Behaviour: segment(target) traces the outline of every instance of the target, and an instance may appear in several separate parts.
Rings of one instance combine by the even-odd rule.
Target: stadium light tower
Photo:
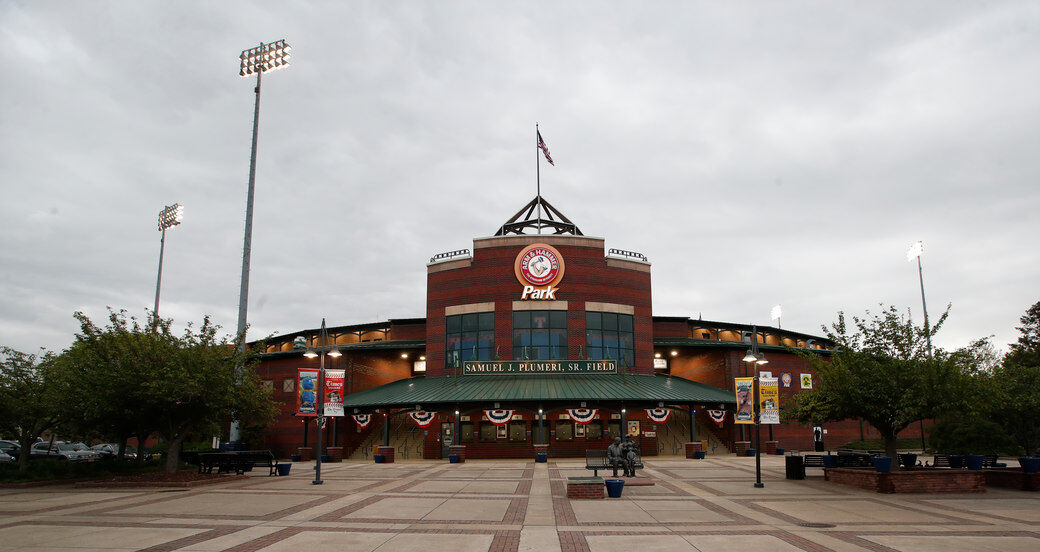
[[[918,241],[911,244],[906,253],[908,262],[912,262],[916,257],[919,271],[919,279],[921,292],[924,321],[924,326],[928,356],[930,361],[932,358],[932,347],[930,333],[929,320],[927,311],[923,281],[923,272],[921,258],[924,246],[923,242]],[[926,449],[925,434],[925,430],[922,419],[920,421],[920,429],[922,449],[922,455]]]
[[[260,44],[256,47],[242,51],[240,55],[240,76],[247,77],[256,74],[255,100],[249,175],[240,289],[239,311],[237,329],[237,335],[241,338],[240,349],[244,351],[247,322],[248,287],[251,247],[252,219],[254,199],[255,177],[261,85],[261,78],[263,73],[287,67],[289,63],[291,47],[283,40]],[[229,440],[236,443],[239,439],[238,420],[231,423]]]
[[[167,206],[159,213],[158,220],[158,229],[162,232],[158,270],[155,298],[153,313],[156,318],[158,317],[163,260],[166,229],[180,224],[183,218],[183,206],[176,204]]]

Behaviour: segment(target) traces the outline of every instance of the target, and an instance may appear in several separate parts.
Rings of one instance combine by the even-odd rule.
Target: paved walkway
[[[0,490],[0,550],[57,551],[123,550],[246,551],[346,550],[353,552],[617,551],[632,552],[683,551],[876,551],[949,552],[960,551],[1040,551],[1040,496],[1036,493],[998,489],[975,495],[881,495],[823,482],[822,470],[810,468],[806,481],[785,481],[783,457],[763,457],[763,489],[754,489],[754,459],[729,456],[698,461],[669,457],[645,460],[645,474],[655,479],[655,486],[625,488],[623,498],[585,501],[565,499],[565,477],[587,474],[582,460],[563,460],[540,464],[522,461],[471,461],[453,465],[443,461],[400,462],[393,464],[348,463],[323,465],[324,486],[312,486],[313,463],[295,463],[289,477],[268,477],[264,471],[236,481],[186,490],[154,489],[74,489],[68,486]]]

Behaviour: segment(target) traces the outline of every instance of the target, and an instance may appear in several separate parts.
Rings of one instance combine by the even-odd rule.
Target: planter
[[[747,456],[752,457],[756,456],[756,449],[752,448],[748,448],[750,449],[747,449]]]
[[[822,456],[823,463],[825,468],[834,468],[838,467],[838,456],[829,454]]]
[[[783,448],[777,448],[775,454],[778,455],[784,455],[785,453],[785,449]]]
[[[375,454],[374,456],[373,454],[374,463],[384,463],[385,461],[385,456],[381,454]]]
[[[547,462],[547,453],[541,452],[536,454],[536,459],[535,461],[539,463],[543,463]]]
[[[970,470],[983,470],[984,455],[969,454],[965,456],[965,461],[966,467]]]
[[[301,461],[301,455],[297,454],[292,454],[290,457],[290,461],[293,462],[297,462]]]
[[[330,461],[330,457],[328,454],[325,454],[321,455],[321,462],[325,463],[329,463]]]
[[[951,455],[948,457],[949,461],[950,467],[958,469],[963,468],[965,464],[965,455]]]
[[[898,454],[900,464],[906,469],[911,469],[915,467],[917,458],[917,455],[913,453]]]
[[[450,454],[448,455],[449,463],[455,464],[458,463],[460,459],[458,454]]]
[[[878,456],[873,459],[874,466],[876,471],[880,473],[887,473],[891,471],[892,458],[885,456]]]
[[[620,498],[622,494],[624,483],[625,483],[623,479],[606,479],[605,481],[608,497],[613,498]]]
[[[1040,457],[1020,457],[1018,460],[1024,473],[1036,473],[1040,472]]]
[[[290,472],[292,465],[291,463],[276,463],[277,476],[288,476]]]
[[[705,459],[706,457],[706,451],[702,450],[696,451],[695,455],[696,459]]]

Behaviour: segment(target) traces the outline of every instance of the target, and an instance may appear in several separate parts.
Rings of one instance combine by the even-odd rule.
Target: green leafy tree
[[[956,357],[941,350],[928,355],[927,335],[934,335],[941,327],[949,314],[949,306],[929,330],[914,325],[909,316],[901,314],[895,307],[887,307],[876,313],[867,312],[865,318],[853,317],[850,327],[843,312],[839,312],[837,322],[822,329],[835,346],[829,359],[812,352],[798,351],[810,364],[816,373],[813,389],[799,393],[784,408],[784,417],[805,424],[861,418],[881,433],[887,455],[896,455],[896,435],[915,421],[939,416],[948,410],[963,407],[970,372],[964,367],[975,363],[967,353]]]
[[[1022,334],[1004,358],[1003,363],[992,371],[991,386],[993,390],[992,418],[998,420],[1015,442],[1024,449],[1027,455],[1035,455],[1040,447],[1040,364],[1040,302],[1036,302],[1020,319],[1022,326],[1017,328]]]
[[[61,390],[53,377],[54,354],[45,351],[38,355],[24,353],[4,346],[0,350],[0,416],[0,428],[5,433],[16,435],[21,448],[19,459],[19,471],[25,471],[28,466],[31,445],[46,431],[55,427],[62,419],[60,405]]]
[[[163,438],[167,443],[166,472],[174,472],[178,466],[181,446],[189,437],[211,435],[219,432],[221,423],[233,418],[255,425],[270,425],[276,412],[267,390],[262,387],[253,369],[258,359],[257,355],[249,351],[241,352],[234,341],[218,336],[219,328],[206,317],[198,327],[190,324],[180,336],[171,331],[169,321],[150,319],[144,325],[124,311],[110,312],[107,326],[99,327],[82,313],[75,313],[82,329],[74,346],[81,370],[78,374],[92,381],[86,388],[91,390],[99,382],[108,382],[110,389],[96,398],[114,401],[107,405],[94,404],[94,415],[113,431],[129,431],[140,437],[153,431]],[[128,421],[109,418],[118,415],[126,416]],[[80,400],[85,405],[95,398]]]

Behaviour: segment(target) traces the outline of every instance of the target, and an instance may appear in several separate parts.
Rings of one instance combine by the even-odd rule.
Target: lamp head
[[[746,353],[742,360],[744,362],[755,362],[757,359],[756,355],[753,350],[749,348]]]

